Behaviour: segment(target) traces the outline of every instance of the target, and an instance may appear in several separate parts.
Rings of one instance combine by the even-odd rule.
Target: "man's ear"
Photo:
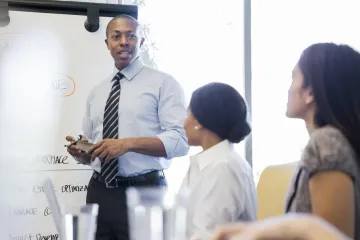
[[[104,40],[106,45],[109,50],[110,50],[108,44],[108,39],[106,39]]]
[[[140,47],[142,47],[145,41],[145,38],[141,38]]]

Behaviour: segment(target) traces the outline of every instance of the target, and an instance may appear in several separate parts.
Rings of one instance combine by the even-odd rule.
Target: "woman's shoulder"
[[[231,153],[230,151],[227,157],[227,166],[230,172],[239,177],[248,177],[252,179],[253,177],[253,171],[248,161],[235,151],[232,151]]]
[[[335,155],[342,154],[351,155],[349,156],[354,157],[354,152],[352,147],[344,134],[338,129],[334,127],[330,126],[325,126],[320,128],[319,128],[312,133],[307,147],[312,148],[319,154],[325,154],[330,155],[337,154]]]
[[[252,173],[252,170],[250,164],[242,157],[235,151],[229,151],[216,161],[213,166],[212,165],[211,171],[216,172],[219,174],[223,174],[227,175],[231,174],[232,175],[236,175],[241,174],[245,172],[248,173]]]
[[[302,158],[302,162],[303,166],[312,172],[316,171],[331,170],[339,170],[343,171],[352,176],[357,175],[357,167],[356,156],[354,151],[351,145],[344,134],[338,129],[334,127],[330,126],[325,126],[316,130],[311,134],[309,142],[304,150]]]
[[[315,141],[318,140],[324,140],[324,138],[330,138],[331,140],[335,140],[339,142],[347,142],[345,135],[338,129],[332,126],[328,125],[317,129],[311,134],[310,139]]]

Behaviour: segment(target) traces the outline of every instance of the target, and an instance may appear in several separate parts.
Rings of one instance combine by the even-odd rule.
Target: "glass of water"
[[[177,193],[171,192],[165,187],[142,187],[140,188],[131,188],[127,189],[127,196],[130,240],[142,240],[146,239],[151,240],[186,240],[186,218],[188,193],[184,191]]]

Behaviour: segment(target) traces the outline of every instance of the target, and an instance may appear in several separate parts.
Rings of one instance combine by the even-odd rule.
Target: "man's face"
[[[141,45],[142,45],[143,39],[141,39],[140,31],[137,23],[130,19],[124,18],[118,18],[109,23],[107,37],[105,41],[110,52],[115,62],[116,67],[121,70],[130,64],[134,58],[138,56]]]

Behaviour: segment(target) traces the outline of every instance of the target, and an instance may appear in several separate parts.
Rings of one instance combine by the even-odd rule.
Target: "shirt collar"
[[[212,164],[217,161],[217,160],[226,158],[227,154],[231,151],[233,151],[234,145],[227,140],[225,140],[221,142],[202,152],[196,155],[190,157],[191,163],[194,164],[198,165],[200,171],[202,171],[207,166]]]
[[[130,81],[131,80],[141,71],[144,66],[144,65],[140,57],[138,57],[132,61],[129,65],[122,70],[120,72],[124,75],[126,79]],[[113,73],[114,75],[118,73],[119,72],[117,68],[115,67],[114,66],[114,71]]]

